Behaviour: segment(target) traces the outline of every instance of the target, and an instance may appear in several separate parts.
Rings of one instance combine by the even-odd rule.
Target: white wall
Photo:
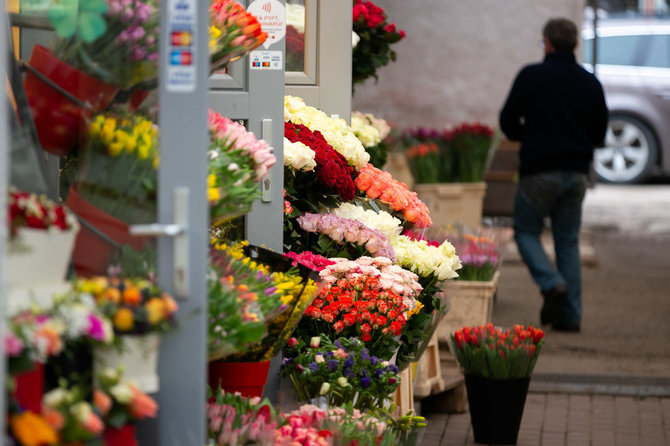
[[[514,77],[522,65],[542,60],[542,50],[538,45],[544,23],[551,17],[565,16],[581,24],[585,0],[373,0],[386,11],[389,19],[406,32],[406,38],[391,46],[398,54],[397,61],[378,70],[379,80],[376,85],[373,79],[357,85],[352,103],[353,109],[372,113],[402,128],[422,126],[436,128],[443,128],[465,121],[481,121],[493,126],[497,126],[497,115]]]

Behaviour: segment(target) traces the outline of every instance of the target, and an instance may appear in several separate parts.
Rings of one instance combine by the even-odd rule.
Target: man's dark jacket
[[[500,127],[509,140],[521,141],[519,174],[523,175],[554,170],[563,170],[587,173],[593,156],[593,148],[603,142],[607,128],[608,112],[601,83],[594,76],[577,63],[573,53],[551,53],[546,55],[543,62],[524,67],[517,76],[504,106],[500,113]]]

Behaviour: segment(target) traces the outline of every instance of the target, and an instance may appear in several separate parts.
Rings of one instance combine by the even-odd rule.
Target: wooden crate
[[[392,401],[396,404],[396,408],[393,414],[396,418],[404,415],[409,411],[414,409],[414,401],[413,390],[410,367],[408,367],[399,374],[400,378],[400,386],[396,389],[392,395]]]
[[[414,377],[414,384],[413,391],[415,397],[422,398],[426,397],[434,393],[438,393],[445,390],[445,382],[442,376],[439,347],[438,343],[437,334],[434,333],[426,349],[420,358],[416,367],[416,373]]]

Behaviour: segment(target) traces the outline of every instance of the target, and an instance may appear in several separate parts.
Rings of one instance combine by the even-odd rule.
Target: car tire
[[[650,127],[639,119],[626,115],[612,114],[609,120],[607,133],[604,146],[596,148],[594,154],[594,169],[600,181],[611,183],[628,184],[642,182],[649,177],[656,163],[658,152],[658,143]]]

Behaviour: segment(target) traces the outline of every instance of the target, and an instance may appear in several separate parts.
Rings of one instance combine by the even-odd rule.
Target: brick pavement
[[[518,439],[517,446],[670,446],[670,398],[652,397],[648,398],[608,395],[577,395],[554,393],[529,393],[525,407]],[[420,446],[475,446],[474,439],[470,423],[470,416],[468,412],[460,414],[427,414],[428,425],[419,439]]]

